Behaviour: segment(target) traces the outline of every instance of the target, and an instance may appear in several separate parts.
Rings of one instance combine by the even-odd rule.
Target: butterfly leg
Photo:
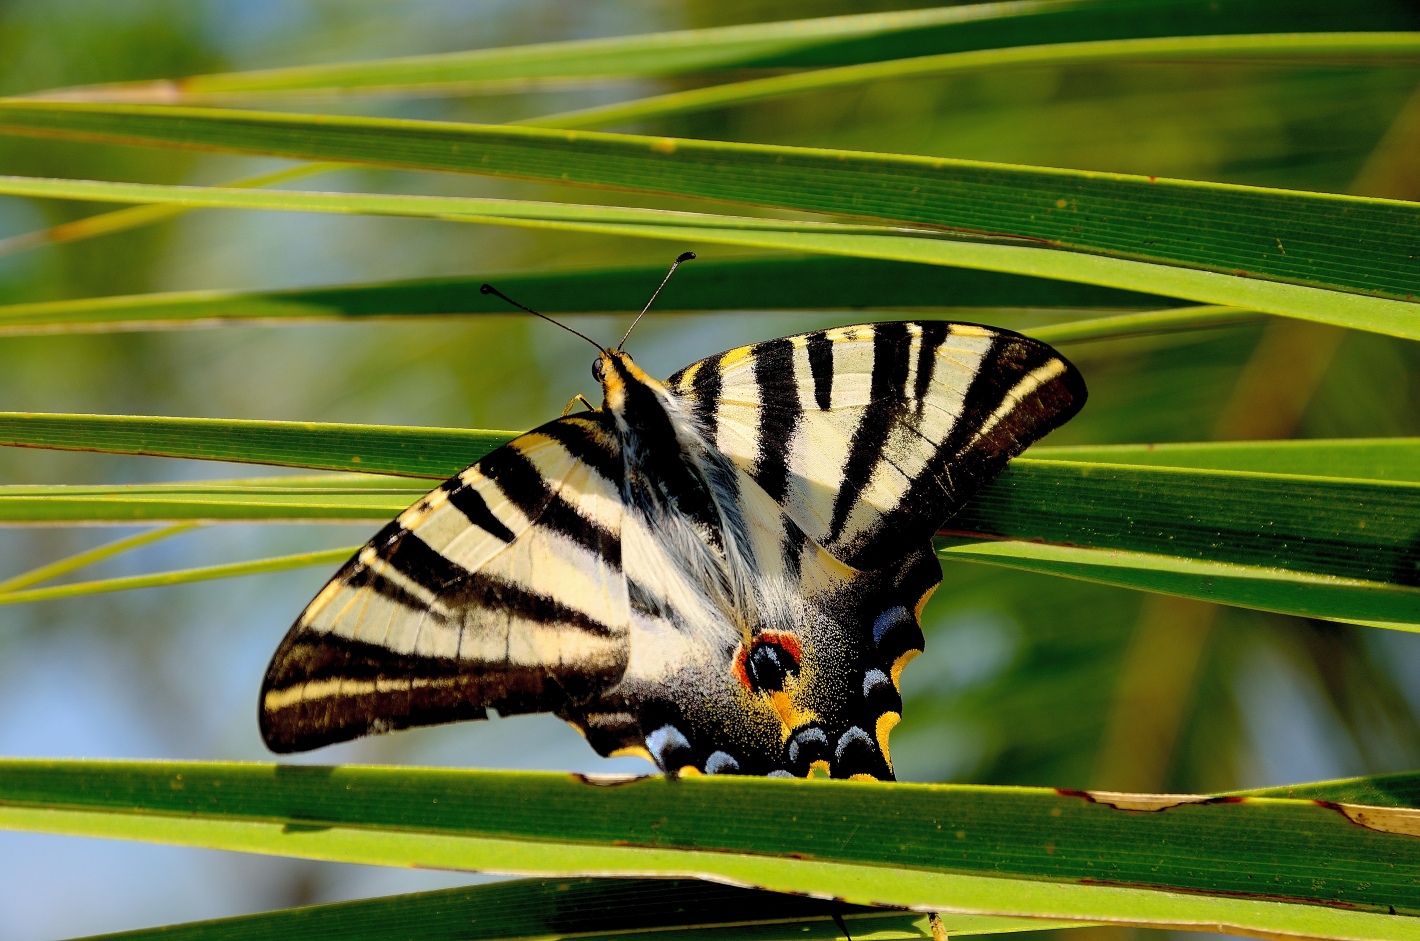
[[[581,394],[578,394],[569,401],[562,411],[561,417],[565,417],[571,412],[573,408],[579,401],[590,411],[594,411],[598,410]]]

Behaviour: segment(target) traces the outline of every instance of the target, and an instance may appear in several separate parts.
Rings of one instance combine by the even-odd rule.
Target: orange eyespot
[[[793,634],[777,632],[766,632],[755,637],[748,646],[741,644],[732,662],[731,672],[744,687],[754,692],[778,692],[783,690],[785,681],[789,676],[797,674],[802,656],[802,649],[798,639]]]

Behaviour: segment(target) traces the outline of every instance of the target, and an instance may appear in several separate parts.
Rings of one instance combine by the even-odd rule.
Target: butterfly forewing
[[[340,570],[302,614],[273,658],[261,694],[261,728],[267,744],[276,751],[303,750],[377,731],[481,717],[490,705],[503,713],[565,710],[619,680],[627,663],[628,602],[621,562],[621,452],[603,414],[595,413],[552,422],[502,447],[423,498],[382,531]]]
[[[753,477],[808,536],[850,566],[870,570],[883,567],[925,541],[986,481],[1029,444],[1070,418],[1084,404],[1085,387],[1077,371],[1047,346],[1007,331],[961,323],[923,322],[851,326],[773,340],[720,354],[689,366],[667,380],[668,388],[683,397],[717,448]]]

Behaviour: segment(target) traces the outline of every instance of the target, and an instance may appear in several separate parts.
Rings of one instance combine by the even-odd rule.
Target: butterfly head
[[[606,349],[592,364],[592,375],[602,386],[604,397],[604,407],[614,412],[621,412],[625,409],[629,389],[661,389],[661,384],[647,374],[636,365],[629,354],[617,349]]]

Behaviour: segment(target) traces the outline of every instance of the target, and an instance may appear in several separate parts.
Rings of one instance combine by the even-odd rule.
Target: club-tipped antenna
[[[645,306],[624,336],[617,349],[621,350],[632,331],[639,321],[649,309],[654,301],[681,263],[697,258],[694,252],[687,251],[678,256],[673,263],[661,283],[648,301]]]
[[[593,345],[600,352],[605,352],[605,348],[577,330],[546,315],[509,298],[490,284],[484,283],[481,287],[481,293],[495,295],[512,305],[542,318],[582,338]]]

